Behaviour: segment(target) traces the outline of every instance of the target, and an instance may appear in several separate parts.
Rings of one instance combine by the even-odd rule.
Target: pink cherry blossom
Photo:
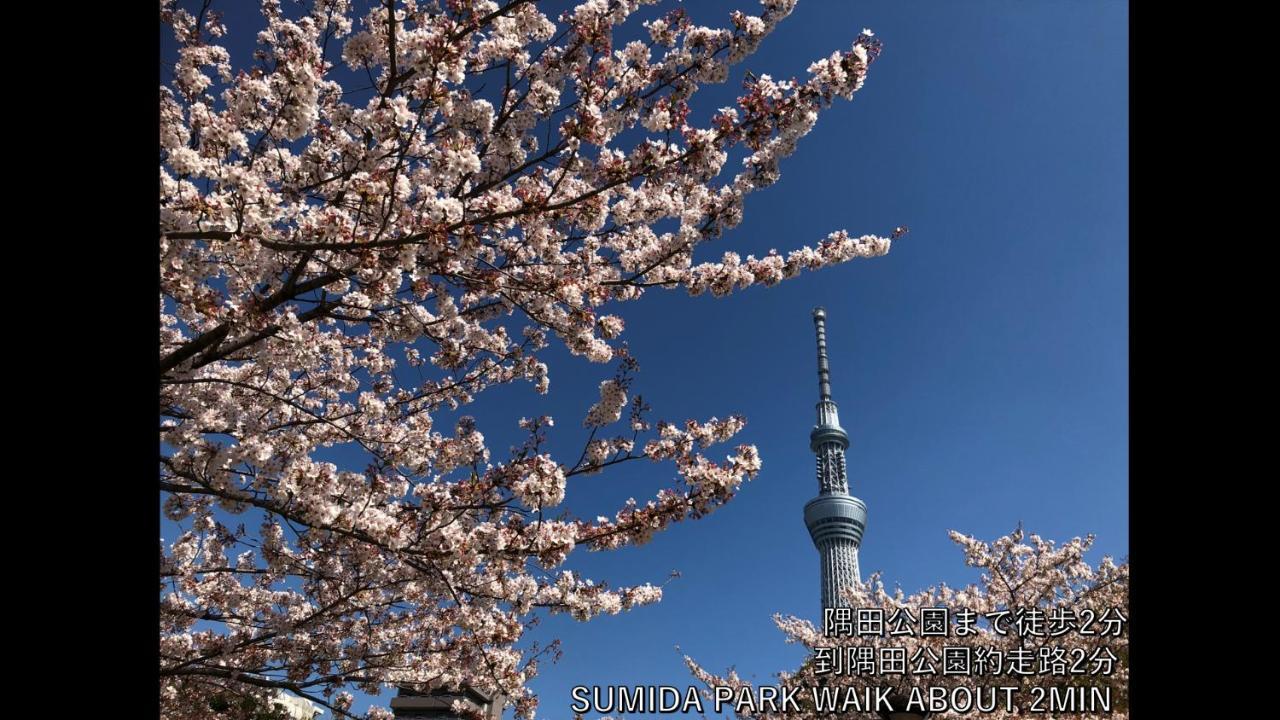
[[[538,701],[528,687],[541,655],[520,641],[537,612],[564,612],[582,620],[659,601],[659,586],[613,587],[558,569],[575,548],[605,550],[643,543],[675,522],[702,517],[730,500],[762,467],[754,445],[703,455],[743,430],[742,417],[652,425],[648,407],[630,387],[635,363],[623,343],[625,306],[655,288],[719,295],[889,251],[891,238],[834,232],[815,246],[743,259],[730,249],[702,262],[703,246],[740,225],[747,195],[780,179],[782,162],[835,99],[853,97],[881,47],[868,31],[812,63],[805,79],[750,78],[734,106],[720,109],[706,128],[689,122],[699,88],[724,81],[794,9],[795,0],[762,0],[756,15],[734,11],[722,27],[696,26],[679,5],[647,24],[647,39],[615,44],[615,35],[648,0],[588,0],[554,18],[527,0],[262,2],[259,27],[227,27],[219,16],[169,0],[159,14],[178,42],[171,76],[160,90],[160,484],[165,518],[182,529],[161,540],[161,715],[168,719],[200,718],[238,698],[262,708],[282,691],[351,718],[352,691],[468,684],[503,693],[521,718],[533,717]],[[508,455],[488,445],[496,420],[460,414],[486,389],[522,382],[548,393],[551,373],[542,353],[554,341],[588,361],[622,366],[585,413],[583,449],[577,461],[546,452],[552,417],[518,420],[528,439]],[[675,464],[678,484],[588,519],[556,514],[577,476],[640,459]],[[253,33],[257,50],[237,66],[220,38]],[[734,145],[747,151],[741,167],[725,170]],[[335,447],[360,461],[334,462]]]

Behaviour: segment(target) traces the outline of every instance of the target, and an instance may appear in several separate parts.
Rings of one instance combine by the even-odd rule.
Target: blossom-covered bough
[[[721,108],[704,128],[690,123],[690,102],[701,85],[722,82],[792,10],[796,0],[763,0],[758,16],[735,11],[724,28],[698,27],[683,10],[653,11],[638,0],[590,0],[552,19],[529,0],[411,0],[354,6],[349,0],[319,0],[306,6],[263,0],[258,30],[255,57],[237,68],[221,43],[228,30],[212,7],[161,2],[161,17],[177,37],[177,61],[160,92],[160,483],[164,515],[182,530],[160,545],[162,717],[205,717],[216,708],[257,707],[284,690],[349,717],[353,689],[466,684],[505,694],[521,717],[532,717],[537,701],[526,686],[547,648],[521,647],[522,632],[542,608],[584,619],[657,601],[659,586],[609,587],[557,569],[575,547],[603,550],[642,543],[672,523],[713,512],[761,468],[755,447],[741,444],[722,462],[699,452],[741,430],[741,417],[650,426],[640,398],[628,396],[634,362],[619,339],[625,325],[616,308],[656,287],[721,296],[756,283],[771,285],[801,272],[887,252],[892,238],[835,232],[812,248],[694,263],[696,248],[740,224],[745,196],[778,180],[780,163],[833,100],[858,91],[880,46],[866,30],[848,48],[814,62],[803,81],[752,77],[734,107]],[[507,459],[493,458],[475,419],[449,417],[487,388],[525,380],[546,393],[550,375],[538,353],[555,340],[588,361],[621,363],[585,419],[591,433],[579,459],[551,457],[544,449],[551,418],[522,419],[529,439]],[[637,459],[674,462],[682,484],[593,520],[554,514],[572,477]],[[614,46],[615,30],[650,13],[632,41]],[[332,448],[359,453],[360,463],[339,467]],[[723,172],[734,145],[746,156],[738,172]]]
[[[1022,711],[1006,712],[1001,694],[993,712],[929,712],[931,720],[1026,717],[1033,702],[1040,699],[1039,718],[1069,717],[1079,720],[1126,720],[1128,716],[1128,664],[1129,564],[1104,556],[1095,568],[1083,558],[1095,539],[1091,536],[1057,544],[1019,529],[990,543],[952,531],[949,536],[964,552],[965,564],[982,571],[978,583],[957,589],[941,584],[909,596],[899,590],[887,593],[879,572],[846,592],[849,608],[879,610],[882,616],[921,619],[923,608],[946,608],[951,628],[944,637],[898,634],[886,622],[883,635],[829,634],[806,619],[780,615],[773,617],[788,642],[803,645],[812,653],[797,671],[779,673],[781,686],[802,688],[796,697],[812,699],[814,688],[886,688],[896,711],[905,711],[914,688],[923,701],[929,688],[968,688],[958,705],[997,687],[1018,688],[1014,701]],[[907,673],[853,672],[817,661],[819,647],[828,659],[858,648],[869,648],[874,659],[884,647],[903,648]],[[1095,687],[1110,692],[1110,711],[1045,712],[1048,687],[1068,688]],[[692,674],[707,687],[725,687],[750,691],[751,685],[734,672],[717,676],[686,655],[684,659]],[[800,713],[738,713],[738,717],[762,720],[832,717],[802,700]],[[971,674],[943,672],[944,647],[967,648]],[[839,713],[841,717],[880,719],[886,715],[868,709]],[[972,633],[957,632],[956,618],[971,613]]]

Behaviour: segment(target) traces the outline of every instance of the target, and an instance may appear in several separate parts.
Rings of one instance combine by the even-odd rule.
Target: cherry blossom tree
[[[705,126],[692,123],[690,103],[701,86],[722,82],[792,10],[796,0],[762,0],[758,16],[734,11],[721,28],[696,25],[680,7],[641,22],[643,0],[588,0],[553,19],[530,0],[388,0],[359,7],[349,0],[318,0],[308,5],[263,0],[258,30],[253,60],[233,66],[226,22],[211,6],[161,2],[161,18],[177,39],[177,59],[160,91],[160,486],[164,516],[181,530],[160,545],[160,664],[162,717],[177,719],[267,706],[280,690],[318,703],[340,717],[352,716],[352,690],[471,685],[504,694],[524,719],[537,708],[527,684],[550,649],[520,643],[525,629],[543,612],[566,612],[581,620],[658,601],[660,586],[611,587],[559,568],[573,549],[606,550],[643,543],[674,522],[702,517],[724,504],[762,465],[753,445],[739,445],[718,461],[701,452],[734,436],[745,424],[740,417],[654,424],[631,386],[635,364],[623,345],[621,307],[655,288],[718,295],[858,258],[885,254],[895,236],[832,234],[811,247],[744,258],[729,250],[712,262],[694,262],[695,250],[740,224],[746,195],[779,179],[779,166],[835,99],[853,97],[880,48],[869,30],[810,66],[804,80],[749,76],[735,105],[717,110]],[[476,418],[456,415],[484,389],[526,381],[545,394],[551,378],[540,353],[553,342],[592,362],[619,364],[585,415],[581,456],[555,459],[546,449],[552,417],[518,419],[528,439],[507,458],[493,457]],[[557,512],[572,478],[636,459],[674,464],[681,484],[592,519]],[[334,447],[362,460],[341,466],[331,460]],[[730,151],[744,156],[739,171],[724,173]]]
[[[1024,717],[1036,696],[1029,688],[1093,686],[1110,690],[1111,712],[1041,713],[1040,718],[1069,717],[1081,720],[1126,720],[1128,716],[1128,654],[1129,564],[1104,556],[1095,568],[1083,559],[1095,538],[1076,538],[1060,545],[1019,529],[988,544],[952,530],[950,537],[963,551],[966,565],[981,570],[979,582],[958,589],[942,584],[908,596],[900,589],[888,593],[879,572],[845,593],[855,618],[857,609],[879,610],[880,617],[919,621],[925,608],[946,608],[951,627],[946,636],[892,635],[886,623],[883,634],[830,633],[806,619],[778,614],[773,618],[788,642],[803,645],[811,654],[797,671],[779,673],[781,687],[797,687],[801,713],[742,712],[737,715],[754,720],[830,717],[831,713],[817,710],[812,702],[814,688],[886,688],[896,711],[905,711],[914,688],[925,701],[927,688],[969,688],[961,698],[975,697],[984,688],[1017,687],[1014,703],[1021,712],[1003,710],[1003,694],[994,712],[928,712],[931,720]],[[857,657],[856,648],[869,648],[876,659],[882,647],[904,648],[906,674],[861,673],[835,664],[837,656]],[[709,688],[720,686],[750,692],[752,686],[732,670],[722,675],[708,671],[687,655],[683,660],[695,677]],[[967,648],[982,665],[969,667],[973,674],[944,674],[944,646]],[[877,719],[885,717],[872,709],[839,714],[843,717]],[[957,632],[957,617],[972,613],[972,632]],[[1063,664],[1040,667],[1043,649],[1048,662]],[[1024,661],[1029,673],[1013,670]]]

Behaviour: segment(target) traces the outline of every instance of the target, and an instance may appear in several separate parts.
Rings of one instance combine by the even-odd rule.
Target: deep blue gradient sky
[[[759,446],[764,470],[734,501],[705,520],[680,524],[647,546],[608,553],[574,553],[567,566],[610,584],[661,582],[677,568],[662,604],[586,623],[553,616],[533,632],[537,639],[562,638],[565,656],[534,680],[544,718],[568,718],[572,685],[691,684],[675,645],[713,671],[735,666],[742,675],[768,684],[776,671],[794,669],[803,657],[771,623],[773,612],[818,617],[818,559],[801,519],[802,505],[818,491],[807,441],[817,398],[812,307],[827,307],[833,393],[852,444],[847,456],[852,489],[870,508],[861,559],[864,576],[876,569],[909,592],[942,581],[959,585],[976,579],[946,535],[950,528],[991,540],[1018,525],[1055,540],[1096,533],[1094,560],[1128,553],[1128,6],[1117,0],[937,2],[807,0],[744,65],[757,74],[803,77],[810,61],[848,47],[861,28],[872,28],[885,46],[853,102],[837,102],[783,166],[779,184],[749,196],[743,224],[702,251],[699,262],[731,249],[743,255],[812,244],[835,229],[884,234],[905,223],[912,231],[888,254],[717,299],[656,290],[622,309],[629,346],[642,365],[633,387],[654,407],[653,417],[680,420],[741,412],[749,421],[739,439]],[[476,416],[498,459],[518,438],[519,416],[554,415],[553,447],[574,460],[585,436],[581,420],[611,368],[552,353],[550,395],[541,398],[524,386],[488,392],[463,412]],[[636,463],[571,481],[566,507],[579,516],[611,515],[627,496],[645,501],[674,478],[672,466]],[[696,22],[721,26],[734,5],[755,12],[740,0],[684,3]],[[704,113],[729,103],[740,90],[741,67],[726,86],[709,88],[694,99]],[[259,29],[254,19],[227,8],[231,35]]]

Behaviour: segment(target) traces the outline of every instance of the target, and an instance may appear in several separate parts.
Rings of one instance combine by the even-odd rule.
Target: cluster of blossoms
[[[600,386],[600,401],[591,407],[584,422],[587,427],[598,427],[611,424],[619,420],[623,409],[628,401],[625,390],[619,381],[611,379],[602,382]]]
[[[1028,536],[1020,528],[990,544],[953,531],[949,536],[963,550],[966,565],[982,570],[978,583],[959,589],[942,584],[908,596],[900,589],[888,593],[878,573],[844,593],[851,609],[875,611],[880,617],[921,618],[942,608],[952,620],[961,616],[996,618],[973,623],[969,632],[934,635],[922,633],[830,633],[801,618],[780,615],[773,618],[788,642],[803,645],[813,653],[796,672],[778,673],[782,685],[808,689],[832,686],[863,687],[892,687],[895,698],[903,703],[913,688],[1049,687],[1073,682],[1055,674],[905,673],[897,675],[834,673],[818,659],[850,655],[849,650],[870,648],[874,657],[890,646],[907,658],[941,658],[948,647],[968,647],[978,655],[1040,657],[1042,649],[1070,657],[1090,658],[1102,654],[1115,659],[1105,674],[1092,674],[1076,683],[1108,687],[1113,710],[1104,714],[1077,711],[1069,716],[1082,720],[1124,720],[1128,718],[1128,631],[1079,633],[1075,632],[1030,634],[1011,630],[1009,620],[1035,608],[1044,617],[1064,616],[1098,618],[1123,617],[1126,624],[1129,610],[1129,564],[1104,557],[1095,568],[1083,559],[1094,537],[1076,538],[1060,545],[1033,534]],[[733,671],[722,677],[707,671],[687,655],[684,661],[695,677],[709,687],[750,688],[750,684]],[[980,716],[993,718],[1024,717],[1028,711],[1024,706],[1020,712],[1001,709]],[[939,720],[957,720],[974,715],[948,711],[928,715]],[[807,706],[804,713],[787,713],[786,718],[830,716]],[[873,719],[882,715],[871,711],[847,713],[851,717]],[[774,714],[760,713],[754,720],[773,720]],[[1031,695],[1025,692],[1019,696],[1024,701]]]
[[[850,98],[880,48],[868,32],[814,66],[802,82],[753,78],[735,107],[723,108],[705,128],[689,124],[689,102],[701,85],[722,82],[792,10],[796,0],[762,0],[759,15],[734,12],[726,28],[699,27],[679,8],[646,21],[647,38],[614,48],[614,32],[651,1],[589,0],[553,19],[530,0],[388,0],[358,9],[352,0],[317,0],[303,7],[262,0],[255,64],[233,69],[221,17],[164,0],[160,14],[178,42],[172,80],[160,88],[160,481],[164,514],[183,531],[161,545],[161,709],[164,718],[204,717],[215,704],[267,703],[282,690],[349,718],[353,689],[473,685],[506,695],[521,718],[533,717],[537,699],[526,688],[542,653],[519,642],[540,609],[586,619],[658,600],[654,586],[613,588],[555,569],[576,546],[607,549],[642,543],[670,524],[714,511],[761,469],[756,448],[742,444],[720,463],[698,452],[741,431],[741,418],[662,425],[653,440],[640,397],[631,399],[630,435],[596,439],[596,432],[621,421],[629,400],[624,379],[606,381],[584,424],[592,430],[580,460],[569,465],[542,451],[551,418],[521,421],[530,439],[505,460],[494,458],[474,418],[444,419],[490,387],[524,381],[547,393],[551,375],[538,354],[554,339],[591,362],[627,361],[621,316],[606,311],[658,287],[717,294],[888,251],[892,239],[835,233],[812,249],[694,264],[695,249],[740,224],[745,196],[778,180],[780,164],[835,97]],[[562,502],[573,476],[639,458],[675,462],[683,484],[593,520],[543,516]],[[333,463],[330,447],[359,452],[364,461],[350,468]],[[721,179],[733,145],[747,149],[741,171]]]

